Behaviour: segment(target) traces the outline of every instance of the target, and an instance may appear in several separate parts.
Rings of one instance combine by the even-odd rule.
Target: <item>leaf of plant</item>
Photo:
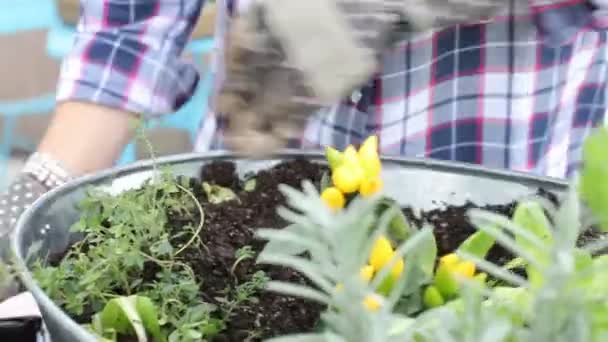
[[[479,230],[467,238],[458,248],[459,251],[463,251],[468,253],[485,259],[486,255],[495,243],[495,238],[483,230]]]
[[[332,181],[330,176],[328,172],[324,172],[320,181],[320,191],[322,192],[327,188],[332,186]]]
[[[418,245],[414,249],[410,254],[410,258],[414,257],[417,266],[423,273],[425,277],[429,279],[433,276],[436,258],[437,258],[437,249],[436,240],[433,234],[429,232],[428,234],[423,234],[424,237]]]
[[[295,240],[292,242],[286,239],[273,238],[268,240],[261,254],[271,254],[282,253],[294,256],[299,255],[307,250],[305,245]],[[282,235],[286,235],[288,233],[293,233],[295,237],[304,235],[302,230],[298,224],[292,224],[281,230],[281,232],[286,232]],[[266,230],[260,229],[255,233],[258,237],[266,239],[267,238],[265,235]],[[268,232],[272,233],[276,231],[275,229],[269,229]]]
[[[312,333],[307,334],[296,334],[267,339],[266,342],[327,342],[324,334]]]
[[[605,128],[601,128],[588,137],[585,141],[583,148],[583,165],[580,175],[579,191],[580,195],[600,222],[600,228],[604,231],[608,231],[608,210],[606,210],[608,203],[608,182],[604,181],[608,178],[608,159],[606,156],[606,152],[608,145],[608,130]]]
[[[217,204],[232,200],[237,199],[236,195],[231,189],[208,183],[204,181],[202,185],[210,203]]]
[[[547,218],[542,207],[539,203],[532,201],[526,201],[518,204],[513,215],[513,222],[523,228],[532,233],[546,243],[550,244],[553,242],[550,222]],[[538,251],[525,238],[519,235],[516,235],[516,242],[521,246],[532,252]]]
[[[550,224],[546,216],[542,207],[539,203],[532,201],[525,201],[518,204],[513,215],[513,222],[529,232],[533,234],[546,244],[546,248],[538,248],[523,236],[517,233],[515,237],[516,244],[528,252],[535,257],[538,263],[542,266],[549,262],[549,256],[547,253],[553,243],[553,239]],[[538,269],[529,264],[526,268],[526,272],[531,283],[539,285],[542,280]]]
[[[153,250],[156,255],[161,256],[169,256],[173,255],[174,249],[170,242],[165,238],[160,241],[159,242],[159,243],[155,245]]]
[[[381,198],[378,204],[377,214],[380,218],[385,211],[393,209],[399,209],[394,211],[394,216],[391,220],[389,224],[388,230],[390,237],[394,240],[399,243],[405,240],[410,237],[413,232],[413,230],[410,224],[396,201],[387,197]]]
[[[244,182],[243,189],[248,192],[254,191],[256,187],[257,183],[255,178],[251,178]]]
[[[144,327],[149,334],[155,338],[155,342],[164,342],[165,340],[161,330],[158,318],[158,313],[156,307],[152,301],[148,297],[140,296],[135,296],[136,304],[136,310],[140,317]]]
[[[150,299],[146,297],[133,295],[128,297],[118,297],[111,300],[107,303],[100,315],[100,321],[103,332],[107,329],[113,329],[122,334],[128,334],[135,333],[139,342],[147,342],[147,332],[158,341],[165,341],[164,337],[161,333],[155,306]]]
[[[101,321],[104,331],[107,329],[114,329],[119,333],[128,335],[134,332],[139,342],[147,342],[146,332],[141,319],[137,311],[135,297],[131,296],[132,297],[118,297],[109,301],[101,313]]]

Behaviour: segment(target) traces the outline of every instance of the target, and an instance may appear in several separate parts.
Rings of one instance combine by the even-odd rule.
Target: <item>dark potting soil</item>
[[[268,170],[261,171],[255,175],[255,188],[252,192],[244,190],[242,182],[235,173],[235,166],[229,162],[214,162],[202,168],[201,175],[205,182],[231,188],[237,195],[239,199],[216,204],[210,203],[203,191],[194,191],[204,209],[204,228],[200,235],[204,248],[188,248],[183,255],[183,260],[191,266],[201,284],[201,294],[207,303],[219,304],[217,299],[224,297],[226,287],[233,288],[250,280],[255,272],[263,270],[270,279],[306,284],[304,277],[289,269],[278,267],[255,264],[255,257],[238,263],[234,272],[230,272],[236,260],[235,252],[245,246],[251,246],[256,255],[262,250],[265,242],[254,237],[256,228],[283,228],[287,223],[276,214],[276,208],[284,204],[285,199],[278,189],[278,184],[284,184],[299,188],[303,180],[309,180],[318,185],[326,168],[301,160],[297,160],[280,164]],[[229,321],[225,333],[217,337],[214,341],[244,341],[252,331],[256,331],[259,339],[291,333],[312,331],[317,322],[323,307],[315,303],[297,298],[283,296],[268,292],[257,293],[257,302],[241,304],[237,307]],[[193,219],[170,215],[170,224],[177,232]],[[190,179],[192,189],[203,189],[197,181]]]

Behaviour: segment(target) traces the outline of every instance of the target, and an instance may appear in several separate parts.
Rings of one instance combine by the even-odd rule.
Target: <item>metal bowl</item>
[[[151,161],[143,161],[124,167],[110,170],[75,180],[46,194],[22,215],[11,238],[11,249],[21,270],[20,279],[37,300],[50,335],[54,341],[97,341],[93,336],[73,320],[44,293],[28,269],[25,258],[34,242],[42,242],[42,246],[33,258],[64,252],[71,240],[79,237],[69,234],[69,227],[79,219],[80,213],[75,206],[84,198],[86,189],[91,186],[99,186],[115,194],[139,186],[154,174],[154,164],[171,167],[174,174],[199,178],[201,165],[218,160],[230,160],[236,163],[238,173],[243,175],[249,172],[267,168],[285,160],[302,158],[323,163],[324,155],[316,152],[286,151],[266,160],[252,160],[228,153],[192,154],[178,155]],[[428,160],[383,157],[383,176],[387,194],[403,205],[422,210],[429,210],[441,203],[452,205],[461,205],[468,201],[478,205],[495,204],[506,204],[519,198],[533,194],[540,188],[562,195],[569,185],[561,180],[533,176],[526,174],[494,170],[475,166]]]

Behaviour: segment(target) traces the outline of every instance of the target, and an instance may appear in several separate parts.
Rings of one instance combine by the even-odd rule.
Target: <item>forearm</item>
[[[44,153],[60,162],[74,177],[112,166],[131,137],[134,119],[140,116],[150,117],[172,112],[180,106],[191,94],[197,77],[194,67],[181,61],[180,56],[200,11],[203,0],[151,0],[132,6],[131,2],[105,0],[82,2],[83,9],[72,50],[63,60],[57,88],[57,107],[55,115],[39,147],[39,152]]]
[[[39,146],[38,151],[46,154],[60,161],[70,174],[75,177],[112,166],[119,156],[121,152],[132,136],[134,124],[137,117],[135,114],[92,103],[69,101],[58,105],[54,116]]]

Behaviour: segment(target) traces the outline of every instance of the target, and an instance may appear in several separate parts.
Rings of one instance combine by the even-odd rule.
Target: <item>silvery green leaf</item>
[[[503,342],[507,341],[511,330],[511,326],[509,322],[503,319],[496,317],[495,319],[491,319],[485,320],[487,325],[486,326],[478,340],[480,342]]]
[[[504,217],[486,211],[473,209],[469,211],[470,219],[473,225],[479,230],[484,231],[494,237],[499,244],[514,254],[526,260],[527,263],[539,270],[543,266],[530,251],[522,247],[510,236],[496,227],[501,227],[508,228],[516,236],[521,236],[525,237],[527,241],[534,244],[537,248],[542,249],[544,246],[541,241],[532,234],[523,228],[516,225]]]
[[[312,282],[322,290],[327,293],[333,292],[336,284],[329,281],[330,278],[336,274],[330,269],[325,272],[316,264],[301,257],[279,254],[263,253],[258,256],[258,262],[261,263],[287,267],[299,272],[308,278]]]
[[[279,337],[271,338],[264,341],[268,342],[326,342],[328,341],[325,336],[325,334],[294,334],[292,335],[288,335]]]
[[[412,318],[406,316],[398,315],[394,315],[389,328],[388,335],[392,336],[401,335],[411,328],[415,324],[416,320]]]
[[[256,232],[257,237],[268,240],[261,254],[273,254],[280,253],[293,256],[302,254],[307,251],[310,251],[314,253],[321,253],[323,247],[315,240],[306,236],[300,225],[293,224],[281,230],[273,229],[258,229]]]
[[[318,302],[322,304],[329,304],[331,300],[330,297],[319,291],[306,286],[277,281],[270,281],[266,286],[266,290],[280,293],[284,295],[291,296],[299,297],[312,300]]]
[[[580,202],[574,187],[570,187],[566,197],[563,203],[558,210],[556,214],[555,221],[556,240],[558,240],[561,247],[566,247],[573,248],[576,244],[581,225],[580,222]]]

